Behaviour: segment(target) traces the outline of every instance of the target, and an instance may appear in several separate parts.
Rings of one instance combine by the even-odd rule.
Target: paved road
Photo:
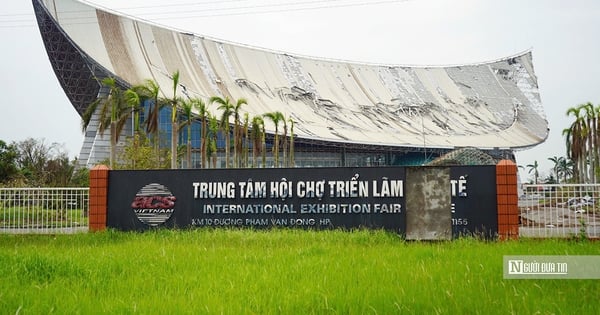
[[[553,203],[537,197],[520,199],[519,204],[521,225],[519,231],[521,236],[526,237],[572,237],[580,234],[584,228],[588,237],[600,238],[600,213],[594,213],[588,211],[590,207],[585,207],[573,205],[570,206],[564,203]]]

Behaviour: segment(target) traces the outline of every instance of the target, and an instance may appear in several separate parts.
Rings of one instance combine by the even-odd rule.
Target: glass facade
[[[293,159],[293,166],[291,159],[291,150],[288,143],[288,152],[284,155],[282,148],[283,142],[280,135],[279,167],[358,167],[381,166],[416,166],[425,164],[452,150],[450,149],[413,148],[401,147],[390,147],[359,145],[348,143],[328,143],[298,138],[294,138]],[[188,166],[184,148],[187,144],[189,130],[187,126],[183,126],[179,132],[178,142],[183,153],[179,162],[180,168],[201,168],[201,122],[196,117],[191,124],[191,165]],[[251,139],[244,139],[244,150],[239,167],[274,167],[274,156],[272,149],[274,138],[272,134],[267,134],[265,138],[266,144],[265,165],[263,165],[263,154],[253,157],[253,145]],[[159,119],[159,135],[161,148],[170,149],[171,143],[171,108],[164,107],[160,110]],[[221,130],[217,136],[217,148],[216,161],[209,157],[208,167],[225,168],[225,138]],[[140,117],[143,122],[145,117],[149,117],[149,111],[153,105],[147,102]],[[230,160],[233,161],[233,144],[230,150]],[[233,128],[232,126],[230,139],[233,143]],[[185,117],[180,116],[180,126],[184,121]]]

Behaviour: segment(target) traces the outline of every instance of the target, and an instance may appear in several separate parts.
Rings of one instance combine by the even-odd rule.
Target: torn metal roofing
[[[320,141],[402,147],[428,147],[526,148],[543,142],[548,134],[548,123],[541,103],[530,51],[490,62],[442,67],[425,67],[356,63],[297,56],[225,42],[167,28],[104,10],[76,0],[33,0],[35,6],[47,13],[75,50],[88,62],[130,84],[137,84],[152,78],[167,92],[172,85],[169,74],[179,70],[182,96],[208,98],[215,95],[248,99],[248,105],[243,108],[251,116],[279,110],[295,122],[296,137]],[[67,86],[63,84],[66,94],[73,93]],[[81,106],[70,97],[75,107],[81,110]],[[267,129],[273,132],[275,128],[267,123]]]
[[[428,166],[438,166],[461,165],[494,165],[498,164],[499,160],[494,158],[490,155],[476,148],[469,147],[465,147],[451,151],[427,163]]]

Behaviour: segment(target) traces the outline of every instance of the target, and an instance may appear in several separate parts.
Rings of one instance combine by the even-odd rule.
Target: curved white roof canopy
[[[116,76],[131,84],[140,84],[146,79],[153,79],[168,93],[172,84],[169,75],[180,70],[181,96],[206,98],[216,95],[248,99],[248,105],[242,108],[252,116],[279,110],[295,121],[295,132],[297,137],[319,141],[402,147],[429,147],[448,148],[470,146],[481,148],[524,148],[544,142],[548,134],[548,125],[540,99],[530,51],[487,63],[440,67],[424,67],[368,64],[337,61],[297,56],[220,41],[174,30],[103,10],[77,0],[41,0],[48,11],[76,47]],[[267,122],[267,131],[275,128]]]

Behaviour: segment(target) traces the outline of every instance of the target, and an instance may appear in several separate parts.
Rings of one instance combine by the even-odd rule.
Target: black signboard
[[[452,205],[451,203],[453,237],[468,235],[478,237],[491,238],[496,236],[498,228],[497,217],[496,174],[496,166],[454,166],[450,168]]]
[[[404,234],[406,230],[406,204],[404,194],[406,167],[382,167],[378,168],[313,168],[169,170],[113,171],[109,172],[109,185],[107,227],[123,230],[143,230],[155,227],[181,228],[200,227],[243,227],[258,228],[281,227],[324,229],[339,228],[380,228]],[[447,189],[452,196],[448,211],[452,211],[453,235],[472,234],[484,234],[493,237],[497,231],[497,219],[495,183],[495,166],[451,167],[451,181]]]
[[[255,228],[278,227],[293,227],[322,229],[333,228],[380,228],[401,233],[405,230],[404,195],[405,168],[314,168],[308,169],[291,168],[287,169],[222,169],[188,170],[114,171],[109,172],[109,192],[107,226],[123,230],[141,230],[155,226],[178,227],[249,227]]]

